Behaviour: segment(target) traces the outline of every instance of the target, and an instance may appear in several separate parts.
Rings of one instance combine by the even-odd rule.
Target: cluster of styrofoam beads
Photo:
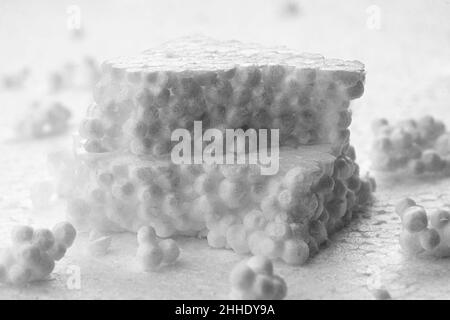
[[[87,188],[83,188],[84,195],[68,201],[68,213],[71,221],[81,228],[88,219],[91,228],[108,231],[125,229],[136,231],[143,225],[151,225],[159,237],[170,237],[176,234],[189,235],[206,235],[209,245],[214,248],[230,248],[240,254],[263,255],[273,259],[279,258],[290,264],[303,264],[309,256],[314,254],[319,246],[327,240],[329,234],[340,228],[351,220],[354,210],[370,202],[375,185],[370,179],[366,181],[360,178],[358,168],[351,157],[342,155],[336,159],[333,176],[325,175],[317,181],[301,167],[295,167],[283,175],[269,177],[253,172],[251,167],[242,165],[232,166],[180,166],[134,165],[118,162],[95,170],[95,176]]]
[[[287,286],[283,278],[275,274],[274,275],[273,265],[270,259],[262,256],[255,256],[236,265],[231,272],[230,277],[231,290],[230,295],[230,299],[239,300],[243,299],[246,300],[279,300],[284,299],[287,293]]]
[[[48,78],[50,90],[56,92],[72,88],[83,88],[92,89],[98,81],[100,77],[100,70],[98,62],[92,56],[87,56],[80,62],[67,62],[58,70],[51,72]]]
[[[443,209],[439,209],[432,211],[428,214],[422,206],[417,205],[415,201],[409,198],[405,198],[398,202],[395,209],[396,213],[400,216],[403,229],[400,236],[400,244],[403,250],[409,254],[418,254],[426,252],[436,256],[446,256],[450,255],[450,212]]]
[[[12,239],[12,247],[5,249],[0,259],[0,282],[4,282],[16,285],[22,285],[31,281],[42,280],[46,278],[53,270],[55,265],[55,261],[62,259],[65,254],[67,249],[73,244],[76,236],[76,230],[70,223],[62,222],[54,226],[53,230],[45,229],[34,229],[28,226],[22,225],[14,228],[11,235]]]
[[[162,264],[169,265],[175,263],[180,254],[180,250],[176,242],[172,239],[158,239],[154,228],[147,226],[139,228],[137,235],[138,247],[136,255],[140,266],[144,271],[154,271],[160,268]]]
[[[94,94],[98,112],[94,120],[106,127],[123,128],[113,140],[106,134],[104,138],[94,137],[86,137],[95,140],[95,148],[90,146],[93,142],[86,142],[85,148],[89,152],[105,152],[109,150],[126,149],[137,155],[165,153],[170,149],[170,132],[178,127],[192,130],[194,121],[201,120],[204,130],[208,128],[267,128],[280,129],[280,145],[299,145],[342,141],[351,122],[351,114],[347,109],[350,100],[356,96],[347,92],[345,86],[334,80],[332,72],[318,75],[312,70],[297,70],[280,66],[271,67],[238,67],[226,72],[202,72],[194,73],[188,77],[182,73],[157,71],[148,73],[117,68],[108,67]],[[361,91],[364,87],[358,86]]]
[[[59,102],[55,102],[43,105],[35,101],[30,109],[30,110],[18,124],[16,128],[17,135],[21,138],[40,138],[60,134],[66,131],[68,127],[68,122],[71,116],[70,110],[65,106]]]
[[[386,119],[378,119],[373,124],[373,129],[375,136],[373,158],[373,165],[378,169],[392,171],[407,167],[409,172],[416,174],[422,174],[426,172],[441,172],[450,170],[450,163],[448,157],[449,153],[448,134],[445,133],[446,129],[444,123],[430,116],[426,116],[417,120],[411,119],[405,120],[391,126]]]

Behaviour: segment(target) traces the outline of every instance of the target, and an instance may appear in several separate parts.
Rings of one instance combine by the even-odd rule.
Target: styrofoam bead
[[[140,156],[147,154],[151,151],[151,149],[153,142],[150,138],[133,138],[129,144],[130,152],[135,155]]]
[[[7,278],[8,274],[7,273],[7,269],[4,265],[0,264],[0,283],[4,283],[7,282]]]
[[[67,249],[65,245],[61,243],[57,242],[54,243],[54,244],[47,252],[50,258],[55,261],[58,261],[63,258],[65,254]]]
[[[92,202],[96,204],[101,205],[105,204],[107,200],[107,196],[105,191],[100,188],[93,188],[89,193],[89,197],[92,201]]]
[[[276,287],[274,282],[270,276],[263,274],[257,274],[253,285],[253,289],[256,295],[257,299],[269,300],[273,299],[273,298],[277,292],[278,288]]]
[[[292,192],[288,189],[284,189],[286,190],[283,190],[279,193],[277,198],[279,206],[284,210],[289,210],[295,206],[295,197],[294,199]]]
[[[136,189],[134,184],[130,182],[127,182],[123,183],[114,183],[112,186],[111,192],[114,197],[121,200],[127,200],[133,197],[135,194]]]
[[[171,145],[170,141],[166,141],[162,139],[159,141],[154,143],[153,147],[152,148],[152,154],[157,157],[163,156],[169,154],[171,149]]]
[[[416,202],[413,199],[409,198],[404,198],[397,203],[395,207],[395,211],[401,218],[405,210],[413,206],[416,206]]]
[[[438,154],[445,157],[450,155],[450,133],[447,132],[447,133],[441,135],[437,140],[435,144],[435,148]]]
[[[102,144],[100,140],[94,139],[88,139],[83,145],[84,149],[89,153],[103,153],[107,151],[106,149]]]
[[[440,229],[444,227],[449,223],[450,219],[450,211],[449,211],[442,209],[438,209],[431,212],[430,212],[429,216],[429,220],[430,224],[433,228]]]
[[[338,179],[346,180],[352,176],[353,174],[353,166],[351,162],[347,159],[343,157],[339,157],[339,158],[335,160],[334,167],[334,176]]]
[[[399,128],[396,128],[391,132],[390,137],[392,144],[395,149],[402,150],[411,147],[413,143],[413,139],[412,135],[408,132]]]
[[[43,252],[41,252],[41,258],[38,265],[35,266],[32,271],[32,276],[33,280],[40,280],[44,279],[49,275],[51,274],[55,266],[55,262],[54,261],[47,253]]]
[[[126,164],[116,164],[111,167],[111,171],[115,179],[127,179],[129,176],[129,166]]]
[[[290,239],[285,242],[283,252],[281,256],[284,261],[289,264],[294,265],[300,265],[304,264],[307,260],[309,256],[309,248],[308,244],[304,241],[300,239]]]
[[[124,131],[131,135],[132,136],[142,139],[143,138],[147,135],[149,129],[147,124],[143,121],[134,119],[130,119],[126,122],[124,126]]]
[[[28,243],[32,241],[34,231],[32,227],[24,225],[19,225],[14,227],[13,228],[11,234],[11,239],[14,244],[17,244]]]
[[[121,136],[122,136],[123,132],[122,130],[122,126],[118,124],[114,123],[115,124],[112,124],[108,127],[105,130],[105,135],[111,138],[117,138]]]
[[[308,244],[309,252],[309,257],[314,257],[320,251],[319,246],[315,238],[311,237],[310,239],[309,237],[307,244]]]
[[[15,255],[18,262],[24,264],[28,266],[32,266],[35,264],[39,263],[41,256],[40,247],[39,247],[35,244],[31,244],[27,243],[29,244],[23,244],[18,247]]]
[[[14,250],[11,248],[1,248],[0,251],[0,266],[4,266],[7,269],[11,266],[16,262],[16,256]]]
[[[141,268],[145,271],[154,271],[159,268],[163,260],[164,255],[162,250],[159,246],[146,244],[139,246],[136,256]]]
[[[88,242],[87,251],[90,255],[95,256],[102,256],[106,254],[107,253],[112,241],[112,237],[110,236],[103,236]]]
[[[244,217],[243,223],[247,231],[251,232],[257,230],[262,230],[266,227],[267,221],[262,212],[258,210],[252,210],[251,212],[247,213]]]
[[[445,126],[442,122],[438,121],[437,121],[431,116],[428,115],[421,118],[417,121],[418,125],[420,131],[421,139],[424,143],[428,143],[432,142],[444,132],[445,132]]]
[[[333,190],[333,194],[336,199],[344,199],[346,196],[347,190],[348,190],[346,186],[341,179],[336,179],[335,182]]]
[[[313,187],[312,190],[315,192],[324,194],[328,194],[332,192],[334,188],[335,184],[335,180],[330,176],[326,175],[323,175],[319,180]]]
[[[280,211],[281,209],[278,204],[278,200],[277,197],[273,196],[266,196],[262,201],[260,205],[262,211],[265,218],[269,220],[274,218]]]
[[[414,160],[411,160],[408,166],[412,173],[417,175],[421,175],[422,174],[426,171],[426,167],[424,162],[422,160],[416,159],[412,159]]]
[[[354,192],[358,192],[361,186],[361,180],[358,176],[354,176],[354,175],[347,180],[347,185],[348,189],[349,189]]]
[[[191,209],[193,211],[197,211],[199,215],[201,215],[205,217],[209,217],[217,215],[220,216],[224,215],[227,210],[222,202],[218,197],[212,196],[202,195],[193,201]]]
[[[330,217],[329,213],[325,207],[324,210],[323,209],[321,216],[320,214],[319,221],[320,221],[326,225]]]
[[[403,227],[408,231],[413,233],[421,231],[427,227],[428,221],[426,213],[423,207],[417,206],[412,206],[407,209],[403,212],[402,221]]]
[[[365,205],[369,204],[372,200],[372,189],[371,185],[369,181],[362,181],[362,183],[357,195],[358,199],[358,204],[361,205]]]
[[[419,233],[411,233],[406,230],[403,230],[400,235],[400,245],[401,247],[406,253],[411,254],[417,254],[423,251],[424,251],[419,239]]]
[[[15,264],[9,268],[8,273],[9,282],[15,285],[21,286],[27,283],[31,280],[32,274],[31,269],[28,267],[24,265],[20,264]]]
[[[52,232],[48,229],[40,228],[42,229],[37,229],[34,231],[32,243],[38,246],[40,250],[45,251],[49,250],[53,245],[55,242],[55,238]]]
[[[178,258],[180,254],[180,250],[176,242],[172,239],[166,239],[159,242],[159,245],[163,253],[163,258],[162,262],[164,263],[171,264],[175,262]]]
[[[283,241],[291,237],[292,235],[292,231],[289,225],[290,224],[285,223],[275,222],[269,222],[266,227],[265,230],[268,236],[269,236],[276,241]]]
[[[71,247],[75,239],[77,234],[76,230],[73,225],[68,222],[60,222],[53,227],[52,231],[56,242],[62,244],[67,248]]]
[[[373,144],[373,149],[376,151],[383,153],[383,155],[386,153],[388,153],[394,149],[393,143],[389,137],[382,136],[382,137],[377,137]]]
[[[427,171],[434,172],[442,170],[445,166],[445,162],[439,155],[436,151],[432,150],[425,150],[422,154],[422,155],[421,159],[425,166],[425,170]]]
[[[266,257],[262,256],[254,256],[247,260],[247,266],[251,268],[256,274],[261,274],[269,276],[273,276],[273,265],[271,260]]]
[[[430,229],[426,228],[419,233],[419,240],[422,247],[426,250],[430,251],[437,247],[440,243],[441,240],[438,231],[434,229]]]
[[[171,222],[165,219],[164,220],[160,220],[155,222],[153,225],[154,228],[158,237],[165,238],[171,237],[171,236],[175,234],[176,230]]]
[[[311,221],[309,225],[309,233],[316,241],[318,245],[320,245],[328,240],[328,233],[326,229],[326,227],[324,223],[318,220],[314,221]]]
[[[221,165],[220,167],[220,171],[223,176],[231,181],[239,181],[244,180],[247,175],[249,171],[249,167],[248,165],[236,164],[230,165],[226,164],[228,165]]]
[[[253,286],[254,281],[256,277],[255,272],[249,267],[245,261],[237,264],[232,270],[230,274],[230,281],[232,288],[245,291],[250,291]]]
[[[262,256],[267,256],[267,252],[270,251],[275,248],[275,242],[267,236],[265,232],[263,231],[254,231],[248,235],[248,244],[250,251],[253,255]]]
[[[240,224],[241,222],[238,216],[234,214],[231,213],[221,216],[218,225],[218,231],[225,235],[229,227],[235,224]]]
[[[284,280],[284,279],[277,275],[275,275],[272,277],[272,281],[274,282],[275,289],[275,293],[273,297],[274,300],[281,300],[285,298],[287,294],[287,286],[285,281]]]
[[[205,173],[196,178],[194,184],[194,190],[200,195],[209,194],[217,192],[218,185],[220,181],[220,175],[209,173],[211,174]]]
[[[249,189],[247,185],[242,181],[232,181],[225,179],[220,182],[218,190],[218,194],[220,198],[224,201],[225,205],[231,209],[236,209],[242,207],[246,205],[249,199]]]
[[[346,198],[342,199],[336,198],[332,200],[328,202],[327,202],[325,206],[329,214],[334,217],[339,219],[343,217],[345,214],[347,210],[347,203]]]
[[[151,166],[140,166],[135,168],[134,168],[131,173],[131,177],[140,181],[146,184],[150,184],[155,178],[155,173]]]
[[[137,240],[139,245],[148,244],[156,244],[157,242],[157,237],[156,232],[154,228],[150,226],[143,226],[138,230],[137,235]]]
[[[237,253],[240,254],[244,254],[248,253],[250,249],[249,248],[247,240],[247,233],[243,224],[235,224],[235,225],[231,225],[228,229],[226,233],[226,237],[228,245]]]
[[[214,248],[225,248],[226,244],[226,236],[214,229],[208,232],[207,239],[209,246],[213,247]]]
[[[353,210],[355,206],[357,203],[357,198],[355,192],[354,192],[351,190],[350,189],[347,193],[346,198],[347,206],[347,210]]]
[[[99,119],[94,118],[92,119],[86,119],[81,123],[79,131],[80,136],[84,138],[91,139],[99,139],[103,137],[105,133],[105,129],[103,124],[101,120]]]
[[[166,194],[166,195],[162,203],[162,209],[164,213],[165,214],[171,217],[177,217],[183,214],[182,201],[182,200],[179,195],[171,193],[170,194]]]
[[[305,171],[305,169],[301,167],[294,167],[287,172],[283,179],[283,186],[288,189],[295,192],[308,191],[310,184],[310,179]]]
[[[97,182],[100,186],[108,188],[109,187],[113,184],[114,180],[114,176],[112,173],[106,172],[100,172],[97,176]]]

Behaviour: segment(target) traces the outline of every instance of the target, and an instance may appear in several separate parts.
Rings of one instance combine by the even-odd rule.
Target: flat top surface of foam
[[[145,51],[138,56],[117,58],[106,62],[106,64],[121,69],[126,69],[130,71],[166,71],[183,72],[228,70],[236,66],[267,66],[280,65],[301,68],[364,73],[364,65],[358,61],[346,61],[338,59],[325,59],[321,54],[302,53],[283,47],[266,47],[251,43],[245,44],[236,40],[220,41],[204,37],[185,37],[166,42],[159,46]]]

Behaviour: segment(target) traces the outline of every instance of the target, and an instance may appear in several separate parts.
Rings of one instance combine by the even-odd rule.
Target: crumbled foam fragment
[[[295,148],[282,148],[280,152],[280,169],[276,175],[262,175],[259,166],[235,165],[174,165],[168,160],[164,161],[150,156],[137,159],[133,156],[89,157],[82,161],[83,166],[89,166],[89,177],[75,188],[68,202],[68,219],[75,224],[88,225],[94,229],[115,231],[121,230],[136,231],[143,226],[152,226],[158,237],[166,238],[176,235],[195,236],[206,233],[209,246],[216,248],[230,248],[240,254],[262,255],[275,259],[279,258],[290,264],[303,264],[310,254],[317,252],[317,248],[327,241],[329,235],[349,223],[354,213],[370,203],[374,189],[373,181],[360,178],[357,164],[344,154],[339,154],[329,145],[321,145]]]
[[[365,76],[364,66],[360,62],[327,59],[317,54],[300,54],[286,48],[267,48],[251,44],[243,44],[237,41],[221,42],[206,38],[186,38],[170,42],[134,57],[116,59],[103,63],[101,79],[94,93],[95,102],[80,129],[84,147],[90,152],[101,152],[126,150],[138,155],[147,154],[159,155],[167,153],[170,149],[171,132],[178,128],[185,128],[192,132],[194,120],[202,121],[204,130],[211,128],[235,128],[280,129],[280,145],[296,146],[323,143],[333,143],[340,144],[347,139],[351,122],[350,101],[363,95]]]
[[[349,223],[354,214],[371,202],[375,184],[360,177],[354,149],[349,145],[350,101],[362,95],[365,75],[364,66],[358,62],[323,59],[320,55],[298,54],[284,48],[269,49],[237,42],[221,42],[200,38],[171,42],[133,58],[107,62],[103,65],[102,78],[95,91],[95,104],[89,108],[87,117],[81,124],[76,143],[76,164],[70,181],[76,181],[65,195],[68,199],[68,217],[75,224],[108,231],[136,231],[143,226],[152,226],[158,237],[167,238],[175,235],[206,236],[210,247],[229,248],[240,254],[250,253],[283,260],[292,264],[302,264],[327,240],[329,235]],[[261,165],[175,165],[170,158],[172,129],[184,128],[191,132],[195,120],[202,120],[202,128],[280,129],[280,169],[274,176],[262,175]]]
[[[403,250],[409,254],[416,255],[424,253],[439,257],[443,257],[450,256],[450,212],[442,209],[434,210],[428,214],[423,207],[416,204],[415,201],[409,198],[405,198],[398,203],[395,210],[402,220],[402,225],[403,229],[400,235],[400,244]]]
[[[19,138],[30,139],[42,138],[60,134],[66,131],[68,127],[68,122],[71,116],[71,113],[69,109],[61,103],[57,102],[46,103],[34,102],[30,110],[26,115],[26,117],[19,122],[16,128],[16,131]]]
[[[417,120],[412,119],[404,120],[396,124],[390,125],[386,119],[377,119],[373,124],[373,131],[375,135],[374,147],[372,149],[372,162],[375,169],[382,171],[404,171],[411,174],[420,175],[426,173],[450,174],[450,152],[449,135],[446,131],[444,123],[430,116],[426,116]]]
[[[371,291],[373,296],[375,300],[391,300],[392,298],[390,294],[386,289],[382,288],[377,288],[379,289],[374,289]]]
[[[54,226],[53,230],[45,229],[34,229],[28,226],[18,226],[14,228],[11,235],[12,245],[10,248],[4,249],[0,257],[0,282],[16,285],[23,285],[32,281],[44,280],[53,271],[56,261],[60,260],[65,254],[67,249],[72,245],[76,236],[76,230],[70,223],[62,222]]]
[[[148,226],[144,226],[139,229],[137,235],[138,245],[137,254],[136,254],[139,265],[145,271],[154,271],[159,269],[162,264],[169,265],[175,263],[180,254],[180,250],[174,239],[158,239],[155,229]]]
[[[287,293],[287,287],[284,279],[279,276],[274,274],[272,261],[267,258],[262,256],[255,256],[236,265],[231,272],[230,277],[231,288],[230,299],[237,300],[280,300],[284,299]]]

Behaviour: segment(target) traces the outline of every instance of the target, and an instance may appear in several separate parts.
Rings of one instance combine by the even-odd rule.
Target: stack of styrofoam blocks
[[[342,227],[356,211],[370,202],[373,184],[360,178],[354,150],[350,145],[348,128],[351,122],[350,101],[362,95],[365,76],[364,65],[355,61],[328,60],[319,55],[299,54],[285,48],[266,48],[256,45],[246,45],[235,41],[221,42],[203,38],[187,38],[170,42],[135,57],[113,60],[103,64],[103,76],[94,93],[95,103],[89,108],[87,117],[81,126],[77,143],[77,182],[70,187],[68,212],[73,221],[90,228],[112,230],[135,230],[144,225],[153,225],[159,237],[170,237],[177,234],[207,236],[210,246],[231,248],[240,254],[251,253],[276,258],[295,264],[301,263],[327,240],[329,234]],[[280,169],[276,175],[262,175],[260,165],[175,165],[170,158],[172,129],[183,128],[193,132],[194,121],[202,121],[202,128],[279,129]]]

